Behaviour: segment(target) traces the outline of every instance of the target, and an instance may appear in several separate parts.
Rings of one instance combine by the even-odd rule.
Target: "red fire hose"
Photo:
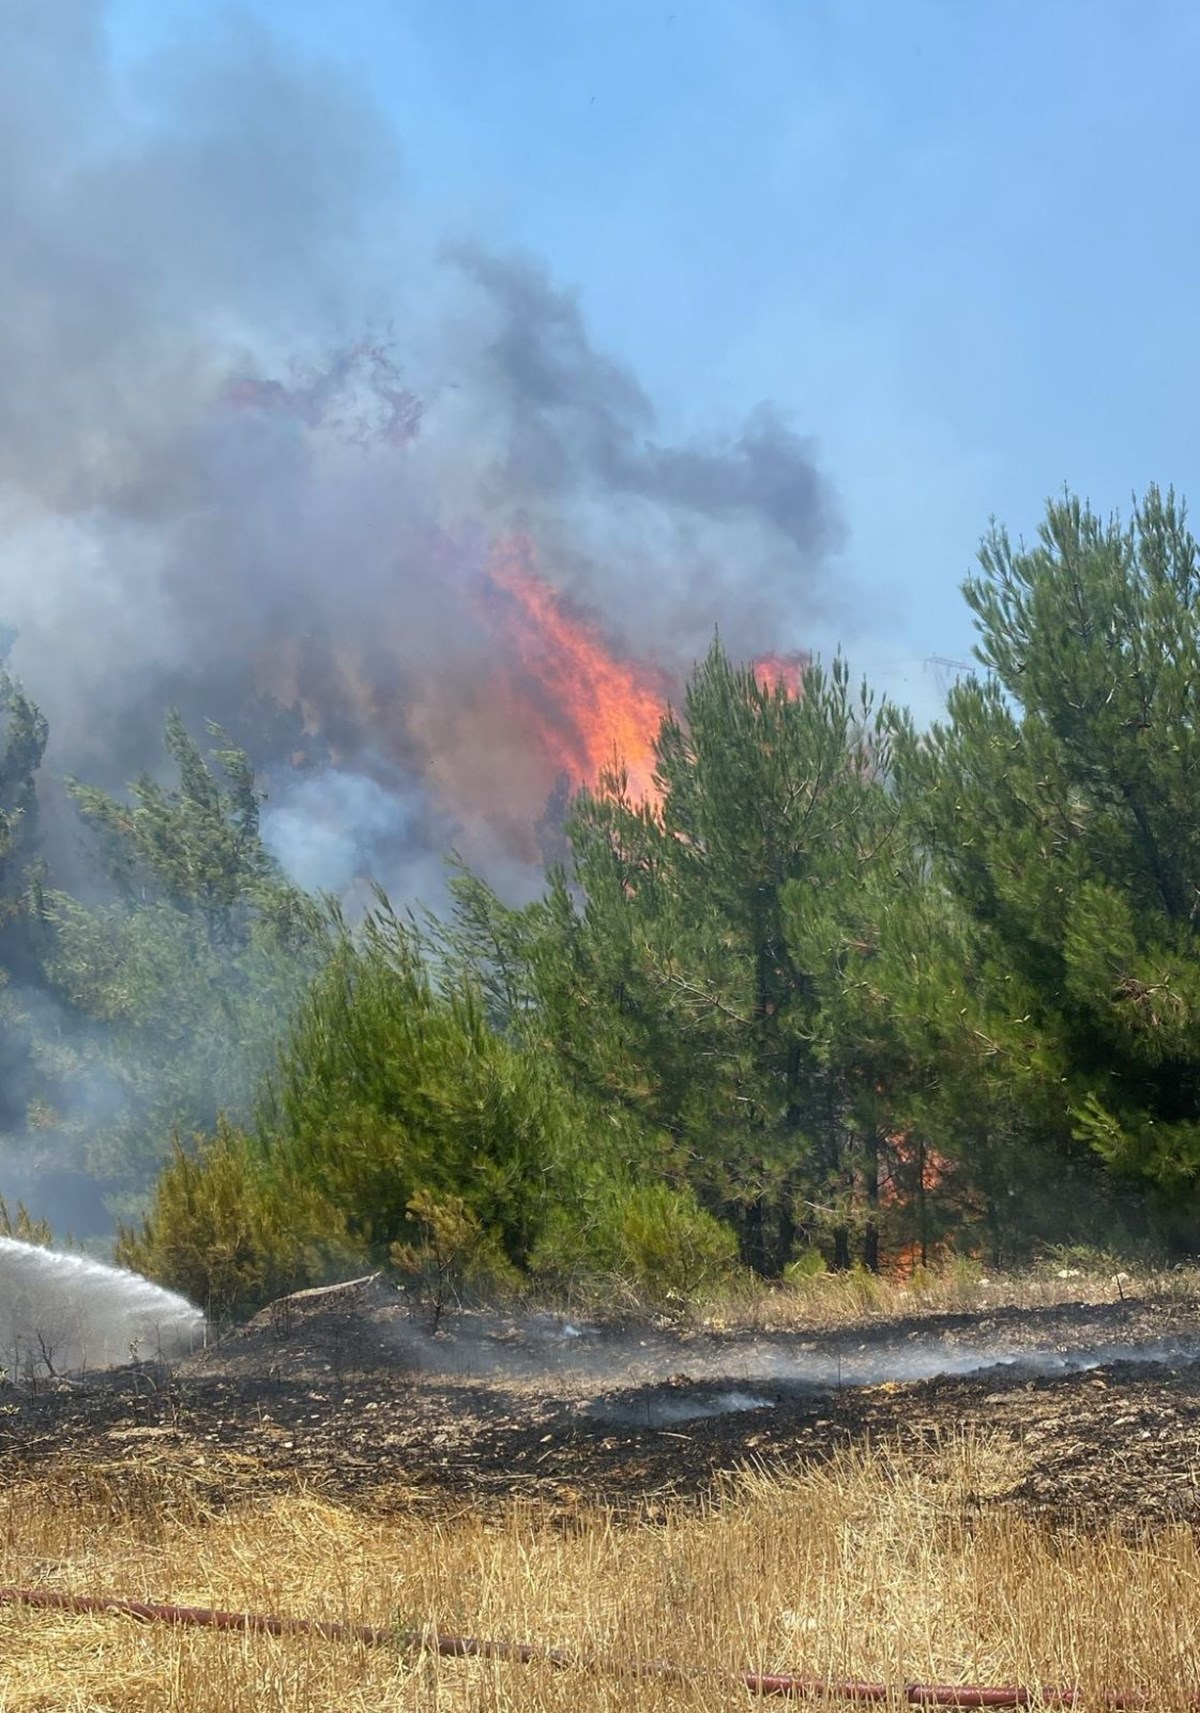
[[[652,1662],[589,1660],[530,1643],[392,1629],[384,1627],[72,1594],[53,1590],[0,1587],[0,1603],[84,1613],[106,1613],[175,1625],[277,1635],[311,1635],[321,1639],[435,1652],[442,1657],[478,1657],[680,1682],[694,1675],[677,1666]],[[1129,1689],[1090,1694],[1071,1686],[986,1686],[908,1683],[902,1686],[846,1679],[819,1680],[790,1674],[766,1674],[747,1671],[724,1675],[726,1682],[759,1695],[875,1704],[897,1697],[914,1706],[960,1709],[1007,1709],[1038,1705],[1059,1710],[1089,1703],[1117,1713],[1151,1706],[1146,1692]],[[1185,1705],[1200,1709],[1200,1695],[1191,1695]]]

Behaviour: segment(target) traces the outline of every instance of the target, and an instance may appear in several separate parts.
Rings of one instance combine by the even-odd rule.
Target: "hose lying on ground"
[[[121,1615],[147,1621],[236,1632],[311,1636],[324,1640],[432,1652],[444,1657],[479,1657],[524,1664],[541,1663],[556,1668],[683,1682],[705,1675],[676,1665],[649,1662],[580,1658],[536,1644],[303,1618],[143,1602],[129,1599],[79,1595],[53,1590],[0,1587],[0,1605],[15,1605],[72,1612]],[[898,1698],[913,1706],[962,1709],[1005,1709],[1038,1706],[1057,1709],[1091,1705],[1116,1713],[1151,1707],[1151,1697],[1136,1689],[1089,1692],[1070,1686],[986,1686],[910,1683],[900,1686],[868,1681],[808,1678],[798,1675],[746,1671],[717,1674],[722,1681],[760,1695],[876,1704]],[[1184,1705],[1200,1709],[1200,1695],[1191,1695]]]

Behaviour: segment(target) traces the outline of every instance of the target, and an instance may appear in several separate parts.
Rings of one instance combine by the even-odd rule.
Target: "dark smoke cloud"
[[[649,398],[630,371],[592,346],[577,303],[529,259],[499,258],[462,242],[433,259],[405,223],[397,142],[358,88],[325,65],[306,64],[255,24],[206,22],[206,42],[184,41],[122,86],[107,57],[105,9],[94,0],[0,0],[0,618],[20,628],[13,662],[52,721],[52,762],[112,784],[157,761],[164,702],[245,730],[262,745],[260,662],[286,638],[297,663],[287,688],[319,686],[341,738],[294,778],[284,764],[297,743],[280,714],[271,836],[332,884],[338,862],[362,869],[389,845],[386,800],[395,801],[395,848],[408,854],[390,884],[417,884],[449,832],[477,857],[501,859],[503,829],[471,806],[474,775],[512,774],[515,801],[533,790],[489,710],[472,699],[492,641],[472,591],[495,533],[518,526],[533,533],[545,571],[629,649],[684,671],[718,625],[735,652],[802,646],[804,624],[831,596],[827,563],[841,536],[836,507],[809,444],[763,406],[723,445],[662,445]],[[366,805],[361,841],[340,837],[354,802]]]
[[[505,402],[511,422],[508,456],[499,472],[502,494],[540,503],[552,495],[573,499],[595,495],[611,500],[633,495],[668,510],[678,508],[699,518],[746,517],[772,527],[795,547],[804,573],[841,540],[841,526],[828,487],[816,468],[814,443],[789,432],[769,406],[760,406],[727,448],[663,447],[654,443],[655,412],[637,379],[622,365],[592,348],[576,300],[552,287],[543,271],[529,261],[499,258],[462,245],[450,253],[491,300],[500,328],[485,349],[486,381]]]

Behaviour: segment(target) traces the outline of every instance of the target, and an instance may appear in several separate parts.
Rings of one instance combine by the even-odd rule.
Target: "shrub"
[[[53,1247],[54,1240],[50,1224],[44,1219],[34,1219],[22,1202],[18,1201],[15,1210],[11,1210],[5,1198],[0,1195],[0,1236],[11,1238],[42,1247]]]
[[[560,1288],[567,1283],[606,1292],[620,1287],[640,1300],[656,1303],[701,1298],[732,1279],[737,1270],[738,1243],[734,1230],[701,1208],[690,1188],[677,1188],[662,1180],[633,1185],[617,1183],[594,1186],[599,1193],[582,1218],[563,1217],[549,1224],[531,1260],[531,1267],[543,1281]]]
[[[319,1184],[346,1220],[346,1229],[380,1260],[394,1243],[407,1243],[415,1236],[409,1208],[418,1193],[461,1199],[513,1268],[523,1269],[548,1217],[576,1197],[575,1181],[594,1148],[595,1126],[539,1056],[492,1030],[469,981],[436,987],[410,929],[382,909],[355,943],[347,938],[301,1008],[260,1111],[259,1128],[299,1180]]]
[[[566,1090],[544,1058],[493,1030],[469,981],[435,984],[411,930],[384,909],[354,939],[347,933],[298,1010],[249,1134],[222,1123],[211,1140],[176,1148],[156,1187],[149,1215],[138,1231],[121,1231],[119,1258],[218,1313],[236,1313],[326,1276],[347,1260],[399,1264],[423,1279],[438,1305],[462,1282],[508,1290],[521,1278],[549,1227],[590,1230],[586,1206],[606,1204],[622,1130],[602,1121]],[[693,1255],[668,1258],[671,1280],[705,1276],[702,1235],[713,1238],[701,1221],[690,1241]],[[634,1253],[639,1240],[604,1236],[615,1266],[648,1271]]]
[[[796,1285],[803,1281],[823,1275],[827,1272],[827,1264],[824,1256],[820,1249],[813,1245],[802,1249],[786,1267],[783,1276],[785,1284]]]
[[[519,1287],[520,1276],[506,1259],[494,1233],[487,1232],[461,1195],[439,1197],[426,1190],[418,1190],[408,1203],[407,1214],[420,1233],[417,1243],[392,1243],[389,1259],[397,1269],[413,1277],[429,1303],[435,1332],[450,1301],[459,1299],[464,1290],[474,1288],[493,1296]]]
[[[276,1297],[326,1278],[354,1256],[341,1215],[313,1183],[276,1177],[250,1138],[222,1119],[213,1138],[197,1138],[191,1151],[176,1140],[171,1157],[157,1182],[150,1211],[138,1229],[121,1228],[116,1247],[116,1261],[184,1294],[215,1319],[251,1312]]]

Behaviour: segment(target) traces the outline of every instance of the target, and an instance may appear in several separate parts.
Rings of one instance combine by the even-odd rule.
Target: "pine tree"
[[[108,872],[129,903],[162,902],[200,915],[216,944],[234,943],[246,912],[268,891],[278,895],[285,890],[278,866],[263,847],[259,832],[261,798],[247,755],[229,744],[220,728],[210,724],[211,762],[187,731],[177,711],[170,710],[165,724],[165,748],[178,773],[178,787],[168,791],[147,773],[131,785],[127,802],[74,780],[70,789],[80,812],[98,836]]]
[[[848,1156],[871,1145],[885,1117],[860,1099],[861,1064],[834,1043],[821,1009],[834,984],[829,961],[852,925],[844,919],[873,864],[885,864],[896,819],[885,785],[895,712],[851,691],[845,661],[807,672],[800,696],[764,685],[715,646],[689,683],[680,717],[668,712],[657,742],[658,807],[632,801],[619,768],[575,801],[568,823],[572,870],[553,872],[546,897],[523,913],[504,911],[473,878],[459,883],[459,948],[491,965],[494,1001],[513,1027],[552,1051],[573,1086],[601,1108],[625,1112],[640,1124],[658,1169],[694,1184],[709,1207],[735,1220],[748,1264],[763,1273],[778,1273],[807,1227],[830,1231],[837,1261],[850,1258],[849,1206],[860,1178]]]
[[[166,723],[166,747],[179,779],[171,790],[145,776],[132,785],[127,802],[75,782],[72,795],[97,837],[119,897],[113,902],[87,907],[63,892],[46,893],[43,912],[52,936],[44,964],[51,990],[76,1018],[72,1061],[63,1065],[62,1105],[92,1112],[86,1144],[87,1167],[108,1183],[116,1206],[136,1206],[178,1134],[213,1130],[219,1112],[245,1113],[295,1003],[328,952],[330,924],[324,907],[289,884],[258,834],[260,799],[248,759],[210,727],[214,748],[207,756],[173,713]]]
[[[41,882],[38,864],[36,779],[48,738],[48,722],[11,674],[0,668],[0,958],[7,969],[26,975],[32,963],[32,943],[36,936],[36,894]]]
[[[1190,1202],[1200,1169],[1200,721],[1200,579],[1195,542],[1175,498],[1151,489],[1128,523],[1104,522],[1070,496],[1049,506],[1036,547],[1017,549],[998,527],[983,542],[979,573],[964,586],[981,637],[976,651],[987,676],[960,683],[949,696],[949,721],[907,748],[901,771],[930,851],[970,924],[980,966],[988,972],[988,1016],[979,1027],[994,1040],[1011,1100],[1047,1146],[1085,1140],[1114,1168]]]
[[[24,988],[39,978],[39,959],[43,946],[41,901],[44,879],[38,839],[37,777],[49,735],[46,719],[2,663],[14,637],[12,632],[0,636],[0,1128],[23,1141],[31,1113],[42,1110],[47,1083],[36,1062],[36,1034]]]

